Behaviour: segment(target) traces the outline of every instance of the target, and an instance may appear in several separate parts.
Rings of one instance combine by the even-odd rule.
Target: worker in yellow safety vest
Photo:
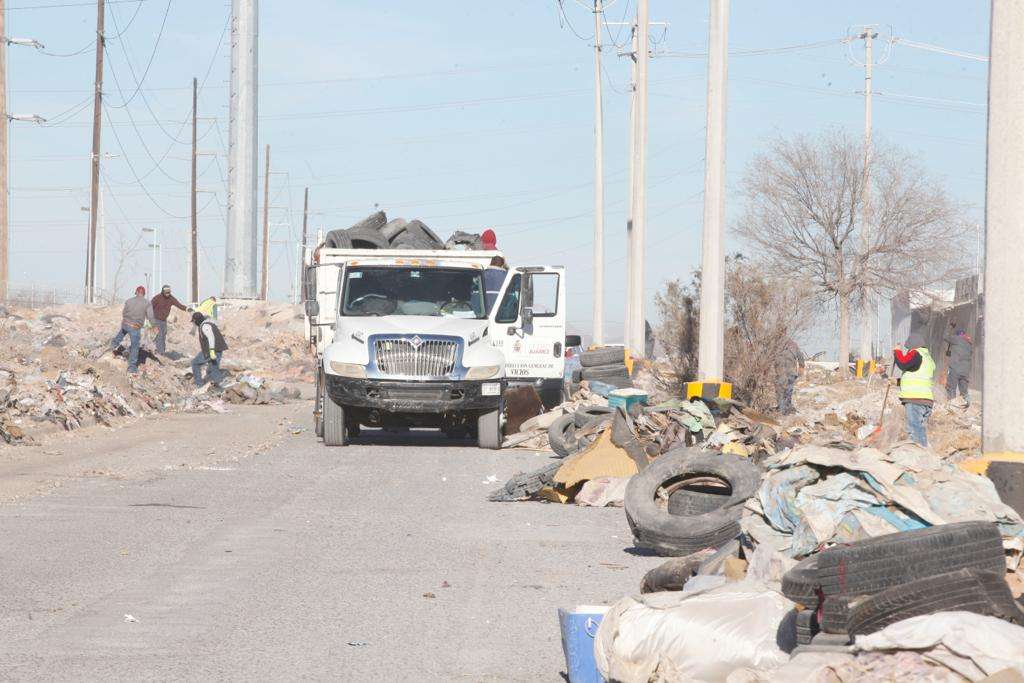
[[[917,333],[910,333],[905,348],[897,347],[894,351],[895,364],[903,373],[898,381],[899,387],[898,397],[905,408],[908,433],[912,440],[923,447],[927,447],[927,422],[932,412],[934,400],[933,385],[936,365],[921,335]]]

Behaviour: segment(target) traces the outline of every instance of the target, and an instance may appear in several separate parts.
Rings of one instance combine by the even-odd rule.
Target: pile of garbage
[[[478,250],[483,249],[482,239],[480,234],[455,231],[448,240],[443,240],[418,218],[408,221],[403,218],[388,220],[384,211],[377,211],[366,218],[354,224],[348,228],[332,230],[326,234],[324,244],[325,248],[352,249],[394,249],[427,250],[461,249]]]
[[[229,376],[218,385],[207,385],[197,392],[191,377],[190,359],[199,350],[194,329],[185,312],[173,311],[169,324],[167,355],[155,354],[153,329],[144,330],[139,374],[129,376],[124,352],[111,352],[110,342],[120,323],[120,307],[92,307],[65,305],[39,310],[10,308],[0,311],[0,436],[8,444],[27,443],[43,433],[55,430],[72,430],[92,424],[114,426],[117,420],[163,410],[224,412],[226,403],[257,403],[278,402],[297,398],[297,392],[286,384],[311,381],[313,368],[306,349],[301,314],[294,306],[257,303],[220,309],[218,323],[230,343],[222,367]]]

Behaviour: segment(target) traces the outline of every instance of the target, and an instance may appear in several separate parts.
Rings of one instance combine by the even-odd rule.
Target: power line
[[[730,57],[755,56],[761,55],[778,54],[814,49],[849,42],[848,37],[785,46],[738,50],[732,50],[728,53]],[[708,52],[689,52],[662,51],[652,54],[657,57],[669,57],[695,59],[702,59],[708,56]]]
[[[901,44],[913,48],[966,59],[983,62],[988,62],[989,60],[987,56],[950,49],[930,44],[913,41],[900,37],[894,37],[890,40],[892,44]]]
[[[130,60],[127,60],[127,51],[125,48],[126,59],[129,70],[136,85],[136,89],[129,98],[124,99],[122,94],[123,103],[116,105],[110,105],[114,108],[125,108],[140,92],[142,85],[147,77],[153,63],[165,29],[170,8],[173,0],[168,0],[158,33],[151,53],[141,78],[137,77],[133,66]],[[115,26],[117,26],[116,13],[111,12],[111,16]],[[124,48],[126,41],[122,41],[122,48]]]
[[[38,10],[55,9],[73,7],[96,7],[96,1],[91,2],[76,2],[46,5],[32,5],[8,7],[6,11],[29,10]],[[107,5],[114,4],[133,3],[142,3],[148,0],[106,0]]]

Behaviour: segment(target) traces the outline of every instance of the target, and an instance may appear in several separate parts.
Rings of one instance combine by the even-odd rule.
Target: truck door
[[[506,375],[511,380],[521,379],[562,381],[564,367],[564,348],[566,317],[565,267],[518,267],[507,277],[490,316],[488,336],[492,345],[502,350],[506,363]]]
[[[331,331],[337,316],[338,296],[341,268],[341,263],[319,264],[308,266],[305,285],[307,301],[316,301],[316,315],[310,315],[307,307],[307,324],[309,328],[311,340],[315,343],[318,354],[322,354],[327,344],[331,343],[333,336]]]

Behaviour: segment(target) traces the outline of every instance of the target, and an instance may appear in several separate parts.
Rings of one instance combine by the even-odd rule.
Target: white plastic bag
[[[598,669],[606,680],[646,682],[652,680],[724,681],[731,672],[739,668],[770,669],[780,666],[790,659],[777,642],[781,622],[792,612],[794,603],[759,582],[745,580],[698,592],[664,592],[623,598],[610,608],[601,624],[595,642],[595,657]]]

